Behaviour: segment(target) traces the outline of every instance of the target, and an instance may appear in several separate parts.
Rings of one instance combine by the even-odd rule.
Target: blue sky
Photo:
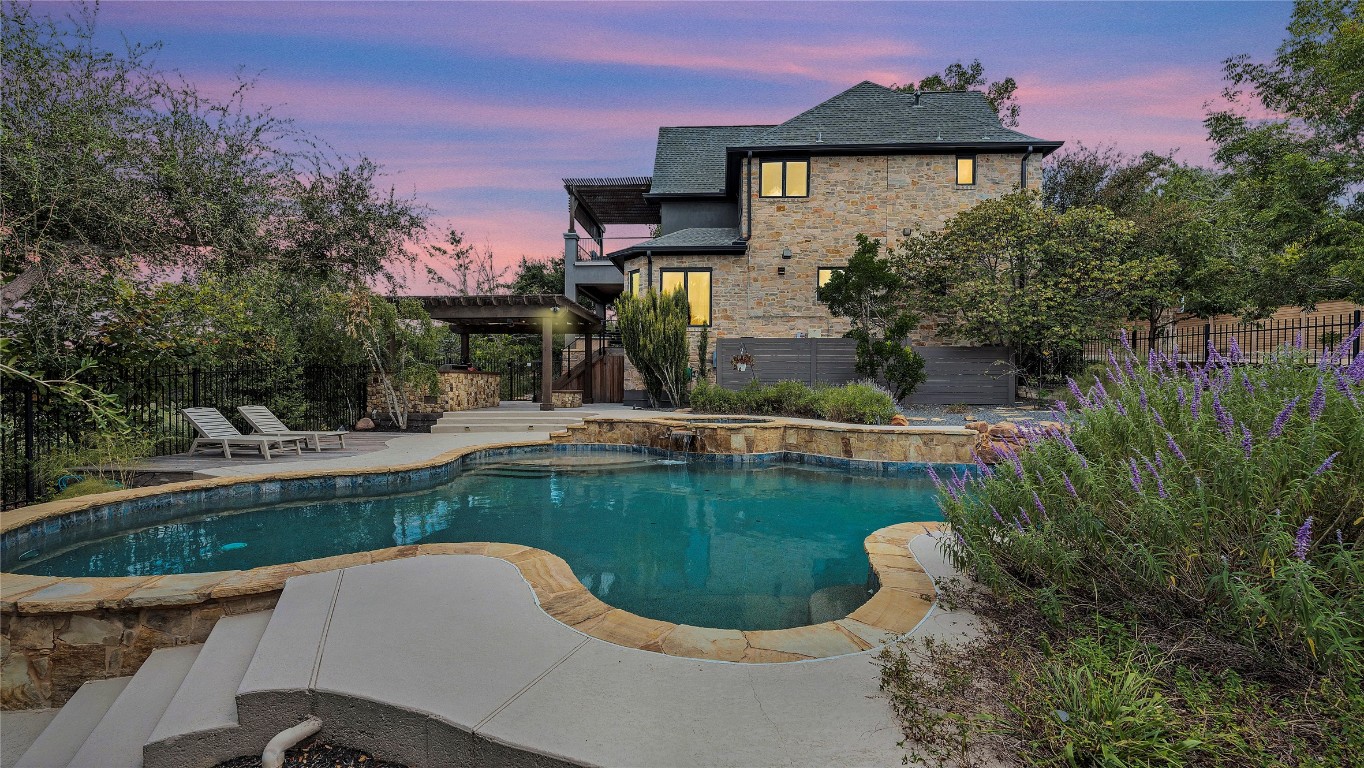
[[[1201,119],[1222,88],[1221,61],[1240,52],[1268,60],[1283,37],[1292,4],[1276,2],[1224,2],[674,3],[254,2],[250,3],[113,2],[102,5],[98,32],[104,43],[164,41],[158,60],[210,93],[225,94],[238,67],[259,79],[254,96],[348,155],[364,153],[382,164],[399,193],[414,193],[435,210],[433,232],[452,225],[508,263],[523,254],[539,257],[560,253],[567,213],[562,176],[649,174],[658,126],[780,122],[866,78],[886,85],[920,78],[954,61],[981,58],[988,76],[1018,79],[1022,130],[1042,138],[1116,146],[1128,151],[1177,149],[1186,161],[1206,162],[1208,154]],[[38,12],[64,12],[66,5],[38,3]]]

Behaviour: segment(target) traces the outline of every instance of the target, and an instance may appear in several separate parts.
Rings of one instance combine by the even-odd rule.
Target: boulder
[[[375,429],[375,422],[371,419],[367,417],[363,417],[357,421],[354,427],[355,431],[366,431]]]
[[[897,413],[890,421],[890,426],[908,426],[909,423],[905,416]]]

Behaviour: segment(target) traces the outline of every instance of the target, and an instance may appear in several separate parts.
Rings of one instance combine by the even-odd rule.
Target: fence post
[[[1209,358],[1209,350],[1211,342],[1210,334],[1211,328],[1211,323],[1205,320],[1203,338],[1203,347],[1204,363],[1206,364]]]
[[[34,421],[33,403],[39,390],[30,384],[24,387],[27,390],[24,394],[25,412],[25,435],[24,439],[25,463],[25,485],[26,501],[31,503],[37,499],[36,477],[34,472],[35,452]]]
[[[200,407],[201,390],[200,389],[200,375],[201,369],[196,365],[191,372],[192,394],[191,399],[192,403],[192,407]]]
[[[1356,336],[1353,344],[1352,355],[1352,359],[1357,359],[1361,351],[1361,340],[1359,336]],[[1354,312],[1354,317],[1353,328],[1349,329],[1352,333],[1354,328],[1358,328],[1361,324],[1361,310],[1357,308]]]

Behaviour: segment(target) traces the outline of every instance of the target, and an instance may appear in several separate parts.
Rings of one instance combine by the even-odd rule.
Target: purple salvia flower
[[[1149,399],[1145,388],[1138,384],[1139,398],[1139,403],[1143,411],[1149,409]]]
[[[1171,434],[1167,432],[1167,443],[1175,457],[1181,461],[1187,461],[1186,457]]]
[[[1074,379],[1068,377],[1066,382],[1071,393],[1075,398],[1082,409],[1090,407],[1090,403]]]
[[[1364,323],[1361,323],[1352,331],[1350,335],[1337,346],[1332,363],[1343,359],[1351,349],[1354,343],[1361,335],[1364,330]]]
[[[1345,378],[1353,385],[1358,385],[1364,382],[1364,354],[1355,356],[1350,366],[1347,367],[1344,373]]]
[[[1023,527],[1015,516],[1012,521],[1019,534],[1024,534],[1025,532]]]
[[[1130,353],[1123,357],[1123,363],[1124,369],[1129,380],[1135,380],[1135,376],[1133,364],[1133,355]]]
[[[1156,466],[1163,469],[1164,468],[1164,464],[1162,455],[1160,451],[1156,450],[1153,455],[1154,462]]]
[[[1159,357],[1154,347],[1153,347],[1148,350],[1147,363],[1147,372],[1154,374],[1160,370]]]
[[[1250,459],[1252,455],[1253,439],[1250,429],[1243,423],[1241,425],[1242,438],[1241,445],[1246,459]]]
[[[990,476],[993,472],[973,448],[971,451],[971,456],[976,467],[985,476]]]
[[[1046,509],[1037,492],[1033,490],[1033,496],[1036,508],[1038,509],[1040,517],[1045,520],[1047,518]]]
[[[1000,524],[1004,524],[1002,517],[997,510],[995,506],[992,503],[989,507],[995,520]]]
[[[932,465],[929,465],[927,469],[928,473],[936,488],[942,490],[945,485],[942,479]]]
[[[1097,378],[1095,380],[1095,390],[1098,394],[1097,401],[1101,403],[1108,400],[1108,394],[1105,389],[1101,380]]]
[[[1135,458],[1129,458],[1130,468],[1130,481],[1135,491],[1140,492],[1142,483],[1139,469]]]
[[[1127,416],[1128,412],[1127,410],[1120,400],[1114,400],[1112,401],[1115,408],[1121,416]]]
[[[1304,348],[1304,341],[1303,334],[1301,330],[1297,330],[1295,334],[1295,339],[1294,344],[1295,348],[1300,350]]]
[[[1309,416],[1312,422],[1316,422],[1323,412],[1325,405],[1325,392],[1323,382],[1319,377],[1315,391],[1309,404]]]
[[[1310,545],[1313,517],[1309,516],[1304,523],[1295,534],[1294,554],[1297,559],[1305,562],[1308,549]]]
[[[1244,388],[1248,394],[1253,397],[1255,394],[1255,390],[1253,385],[1246,374],[1242,372],[1241,379]]]
[[[1359,407],[1359,403],[1353,390],[1338,368],[1332,368],[1332,372],[1338,391],[1346,397],[1357,410]]]
[[[1078,499],[1078,494],[1072,483],[1072,482],[1067,473],[1063,472],[1062,475],[1064,484],[1067,490],[1073,497]]]
[[[1021,515],[1023,521],[1025,525],[1031,527],[1033,524],[1025,509],[1021,505],[1017,508]]]
[[[1183,386],[1178,386],[1176,394],[1178,403],[1181,407],[1185,404],[1186,398]]]
[[[1331,469],[1335,458],[1341,453],[1338,451],[1329,455],[1313,473],[1313,476],[1319,476]]]
[[[1152,408],[1150,411],[1153,418],[1156,424],[1162,428],[1165,428],[1165,423],[1158,410]]]
[[[1216,419],[1222,431],[1230,438],[1234,433],[1234,419],[1221,402],[1219,393],[1213,392],[1213,408]]]
[[[1232,364],[1240,363],[1241,358],[1241,351],[1238,340],[1236,336],[1232,336],[1229,343],[1229,359]]]
[[[1297,396],[1286,402],[1284,406],[1276,417],[1267,435],[1268,438],[1275,438],[1281,435],[1292,413],[1301,397]]]
[[[1200,417],[1200,408],[1202,396],[1202,391],[1201,387],[1196,387],[1190,399],[1190,412],[1192,417],[1196,422]]]
[[[1130,351],[1133,349],[1132,342],[1134,335],[1130,337],[1126,329],[1120,329],[1120,339],[1123,346],[1126,350]]]
[[[1068,407],[1065,401],[1061,400],[1055,401],[1056,410],[1062,417],[1068,413]]]
[[[1338,545],[1343,546],[1343,537],[1341,529],[1337,528],[1335,532],[1336,540]]]
[[[1016,451],[1008,451],[1007,454],[1016,475],[1019,480],[1023,480],[1025,476],[1021,461]]]
[[[1121,381],[1121,368],[1112,350],[1110,349],[1107,354],[1109,365],[1108,375],[1115,381]]]

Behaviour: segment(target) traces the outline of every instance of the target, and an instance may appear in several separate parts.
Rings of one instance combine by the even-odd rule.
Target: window
[[[817,270],[817,287],[824,287],[831,277],[836,273],[842,272],[843,267],[819,267]]]
[[[627,274],[626,293],[633,295],[639,295],[641,290],[640,279],[640,270],[632,270]]]
[[[807,197],[809,193],[809,162],[805,160],[782,160],[780,161],[763,161],[760,165],[760,197]]]
[[[976,160],[975,156],[957,156],[956,161],[956,183],[959,185],[975,185]]]
[[[710,314],[711,304],[711,273],[709,269],[660,269],[661,290],[665,293],[680,289],[686,293],[690,307],[690,326],[709,326],[711,322]]]

